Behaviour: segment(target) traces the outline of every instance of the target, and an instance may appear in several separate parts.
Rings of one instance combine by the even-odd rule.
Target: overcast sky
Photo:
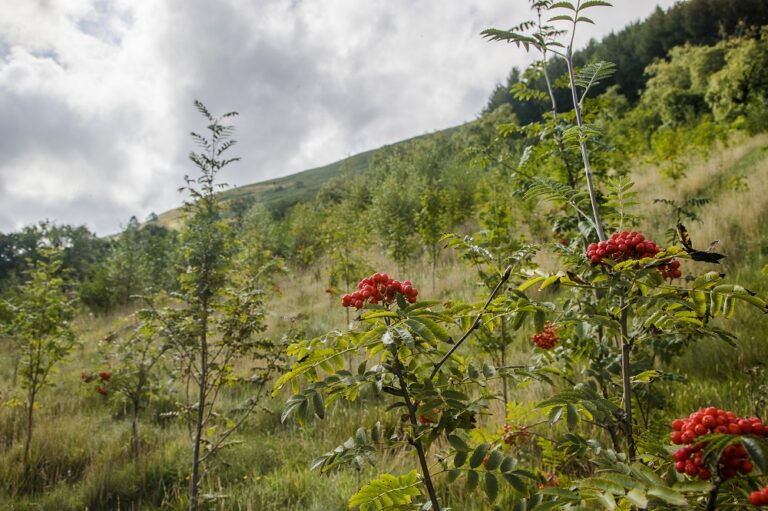
[[[513,65],[525,65],[527,55],[513,46],[481,40],[478,32],[488,27],[506,28],[528,18],[525,0],[0,0],[0,231],[7,231],[47,218],[60,223],[84,224],[101,235],[117,231],[133,214],[141,219],[177,206],[182,199],[176,190],[192,169],[185,158],[191,147],[188,132],[204,128],[192,100],[201,99],[212,112],[239,111],[236,154],[244,158],[221,177],[231,184],[242,185],[326,164],[358,152],[474,119],[482,109],[493,87],[504,79]],[[675,0],[615,0],[615,8],[595,10],[596,27],[586,27],[579,40],[582,44],[650,14],[657,4],[668,8]]]

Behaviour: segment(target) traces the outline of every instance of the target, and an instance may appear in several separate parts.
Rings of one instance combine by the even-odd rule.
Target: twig
[[[467,339],[471,333],[479,327],[483,315],[492,301],[496,296],[502,287],[508,280],[511,274],[512,267],[508,266],[500,280],[485,303],[481,310],[470,327],[445,355],[435,364],[432,372],[429,378],[430,380],[434,379],[440,369],[451,356],[463,343]]]

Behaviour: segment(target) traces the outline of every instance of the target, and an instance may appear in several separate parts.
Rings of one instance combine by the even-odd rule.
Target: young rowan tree
[[[34,421],[34,412],[40,391],[50,383],[49,378],[56,365],[69,353],[75,342],[75,336],[71,326],[76,310],[73,299],[67,292],[62,272],[62,256],[60,251],[51,249],[40,249],[40,259],[31,263],[25,274],[25,281],[18,289],[14,297],[5,304],[9,318],[8,333],[18,342],[21,383],[26,392],[26,426],[23,453],[23,463],[26,473],[29,469],[29,463]]]
[[[237,377],[233,369],[233,362],[246,354],[257,359],[268,351],[263,341],[254,339],[254,335],[264,330],[261,285],[264,277],[261,269],[234,264],[238,246],[229,226],[222,218],[220,200],[216,192],[226,186],[217,182],[218,172],[240,158],[226,158],[225,153],[236,143],[231,137],[235,127],[222,122],[237,115],[234,111],[215,118],[202,103],[196,100],[195,105],[207,122],[207,135],[191,134],[200,151],[190,153],[190,159],[200,172],[198,177],[185,176],[186,186],[180,189],[189,193],[190,198],[185,204],[187,219],[179,239],[182,268],[178,292],[172,294],[172,303],[162,308],[158,307],[160,298],[147,297],[148,307],[143,313],[146,323],[168,342],[172,355],[179,365],[179,374],[186,382],[187,395],[184,410],[188,420],[192,446],[191,470],[188,496],[190,511],[198,510],[200,485],[207,471],[206,462],[220,450],[228,445],[227,441],[255,408],[263,386],[263,381]],[[223,388],[241,382],[254,384],[259,388],[244,404],[231,411],[221,410],[216,406]]]

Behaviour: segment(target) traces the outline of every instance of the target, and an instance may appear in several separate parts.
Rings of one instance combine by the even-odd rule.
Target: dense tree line
[[[644,70],[657,59],[665,59],[672,48],[685,44],[698,45],[712,45],[723,39],[735,36],[758,35],[754,28],[768,24],[768,3],[762,0],[691,0],[678,3],[666,10],[657,7],[654,13],[645,20],[633,23],[619,31],[610,34],[598,42],[594,40],[584,49],[574,54],[575,64],[582,65],[591,61],[605,60],[616,64],[616,72],[611,83],[618,86],[620,92],[633,104],[638,101],[649,77]],[[510,89],[516,84],[528,79],[519,69],[513,68],[505,84],[496,85],[483,112],[489,112],[503,104],[511,104],[521,123],[525,124],[537,120],[550,109],[548,100],[525,102],[516,101]],[[560,58],[548,62],[549,76],[562,76],[565,72],[565,64]],[[554,91],[560,105],[568,105],[568,92],[564,87]],[[543,77],[535,76],[532,85],[539,90],[545,89]],[[608,84],[602,84],[593,90],[594,96],[604,92]]]

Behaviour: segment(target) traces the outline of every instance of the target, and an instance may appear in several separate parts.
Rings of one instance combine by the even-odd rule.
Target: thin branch
[[[512,267],[508,266],[503,275],[475,319],[473,323],[470,327],[454,345],[435,365],[429,378],[430,380],[434,379],[440,369],[451,356],[463,343],[467,339],[471,333],[479,327],[483,315],[504,284],[508,281],[512,271]]]

